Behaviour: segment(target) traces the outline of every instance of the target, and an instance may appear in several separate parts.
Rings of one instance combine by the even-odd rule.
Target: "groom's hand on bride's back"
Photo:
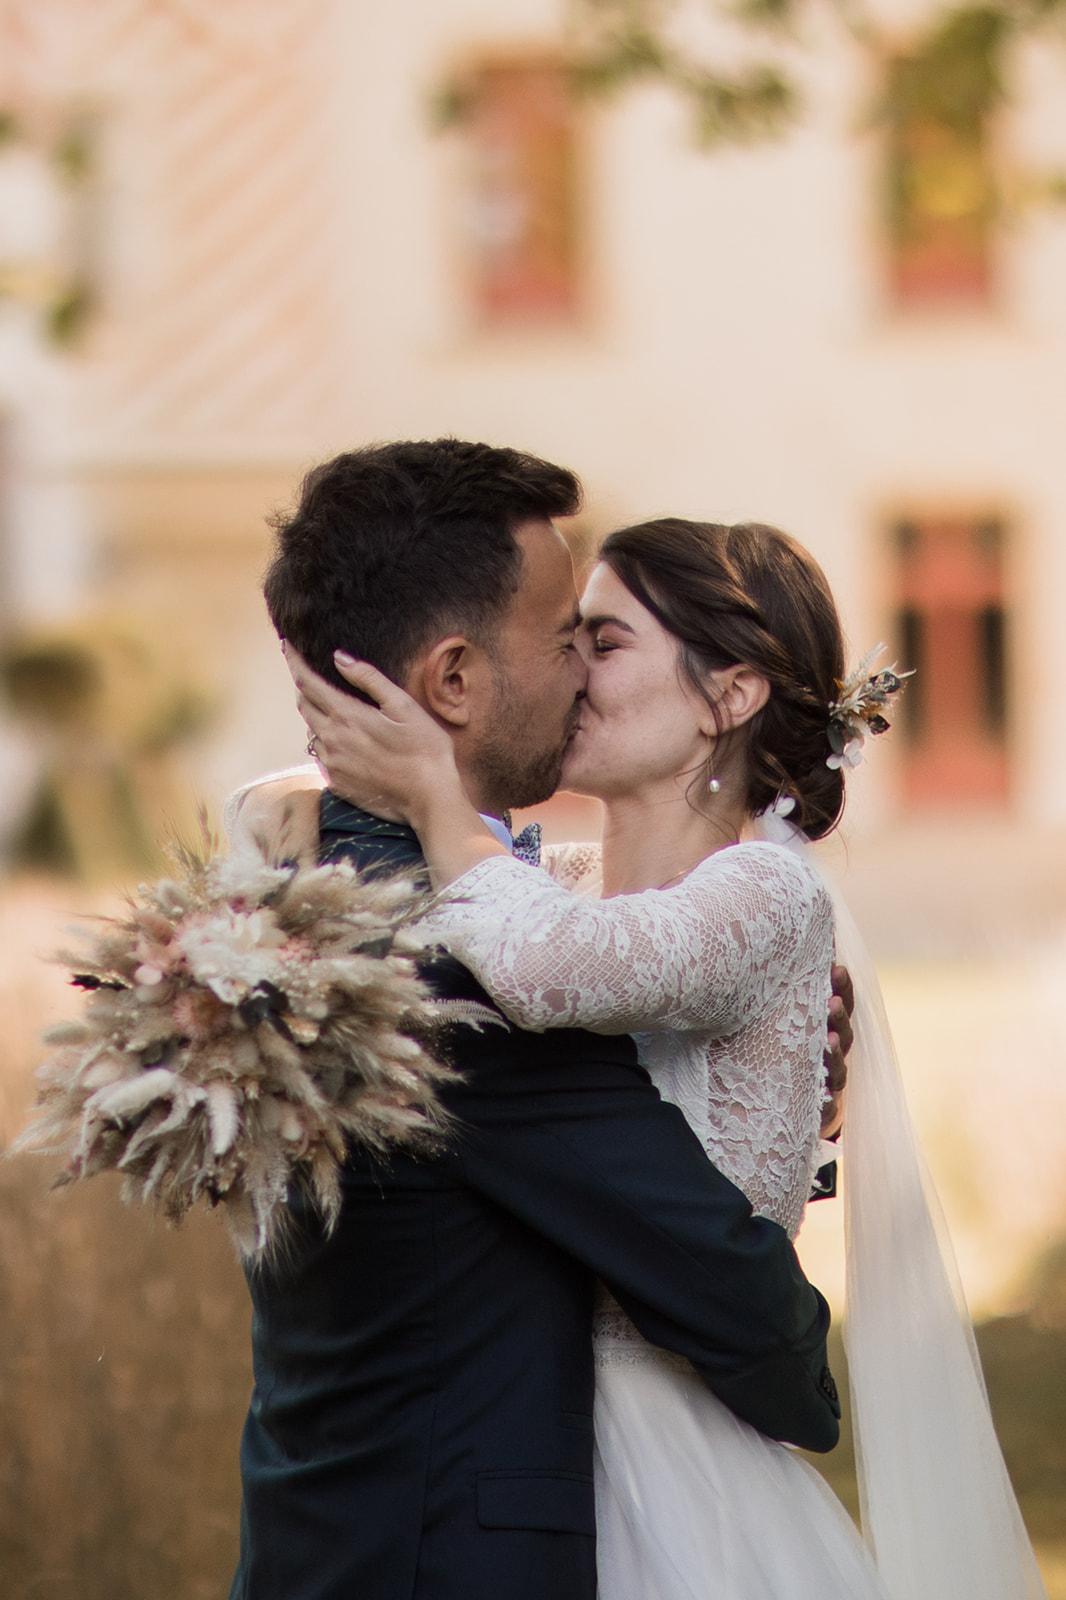
[[[842,1099],[847,1077],[847,1057],[854,1041],[851,1019],[854,1009],[854,992],[851,978],[847,968],[841,965],[834,965],[831,973],[832,991],[829,1006],[829,1030],[825,1054],[826,1086],[830,1097],[823,1106],[821,1129],[822,1136],[827,1138],[838,1131],[843,1120]]]

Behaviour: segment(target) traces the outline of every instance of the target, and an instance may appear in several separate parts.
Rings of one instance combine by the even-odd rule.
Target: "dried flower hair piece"
[[[426,901],[409,881],[363,877],[349,863],[297,868],[257,841],[223,857],[205,826],[202,849],[175,847],[176,874],[130,895],[127,913],[84,932],[85,954],[58,956],[87,995],[83,1020],[54,1028],[44,1038],[53,1048],[38,1071],[37,1115],[16,1147],[63,1155],[57,1187],[112,1169],[125,1175],[124,1198],[154,1203],[175,1223],[201,1198],[221,1207],[241,1255],[252,1260],[272,1254],[285,1238],[291,1184],[305,1189],[330,1230],[340,1213],[340,1171],[350,1140],[376,1151],[437,1149],[451,1125],[438,1093],[455,1075],[430,1050],[437,1025],[462,1020],[441,1015],[415,965],[419,941],[406,931]]]
[[[830,749],[826,764],[830,769],[853,768],[861,762],[866,735],[879,736],[888,731],[890,724],[884,712],[901,690],[906,679],[914,675],[913,670],[900,672],[895,665],[871,673],[874,663],[888,648],[881,642],[866,654],[857,667],[838,687],[838,698],[830,703],[828,730]]]

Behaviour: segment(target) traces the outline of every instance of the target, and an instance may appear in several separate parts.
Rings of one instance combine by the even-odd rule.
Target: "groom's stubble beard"
[[[542,738],[531,744],[530,728],[538,724],[537,710],[519,690],[502,662],[493,663],[494,695],[486,733],[470,760],[485,802],[498,812],[535,805],[549,799],[558,788],[566,751],[578,713],[576,702],[566,716],[563,728],[556,730],[549,744]]]

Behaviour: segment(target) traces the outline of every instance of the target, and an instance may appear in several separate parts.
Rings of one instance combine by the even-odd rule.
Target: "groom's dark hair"
[[[522,557],[513,533],[524,521],[572,515],[581,503],[580,484],[571,471],[515,450],[446,438],[433,441],[395,442],[344,453],[315,467],[304,480],[295,511],[276,518],[277,548],[263,584],[268,611],[279,636],[290,641],[317,672],[342,688],[351,689],[336,673],[332,652],[342,648],[401,682],[418,649],[453,628],[490,645],[492,630],[519,586]]]

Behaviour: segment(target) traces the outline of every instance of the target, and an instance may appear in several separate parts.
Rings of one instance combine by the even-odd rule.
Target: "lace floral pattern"
[[[825,889],[806,864],[777,844],[753,841],[713,854],[674,888],[599,900],[599,848],[591,845],[550,846],[540,871],[502,856],[484,862],[453,884],[428,916],[434,935],[471,969],[513,1022],[524,1028],[580,1027],[604,1033],[632,1033],[642,1062],[665,1099],[679,1106],[715,1164],[751,1199],[754,1210],[777,1221],[793,1238],[798,1233],[818,1156],[821,1108],[825,1096],[823,1056],[833,948],[832,910]],[[658,1358],[604,1290],[595,1321],[598,1361]]]

